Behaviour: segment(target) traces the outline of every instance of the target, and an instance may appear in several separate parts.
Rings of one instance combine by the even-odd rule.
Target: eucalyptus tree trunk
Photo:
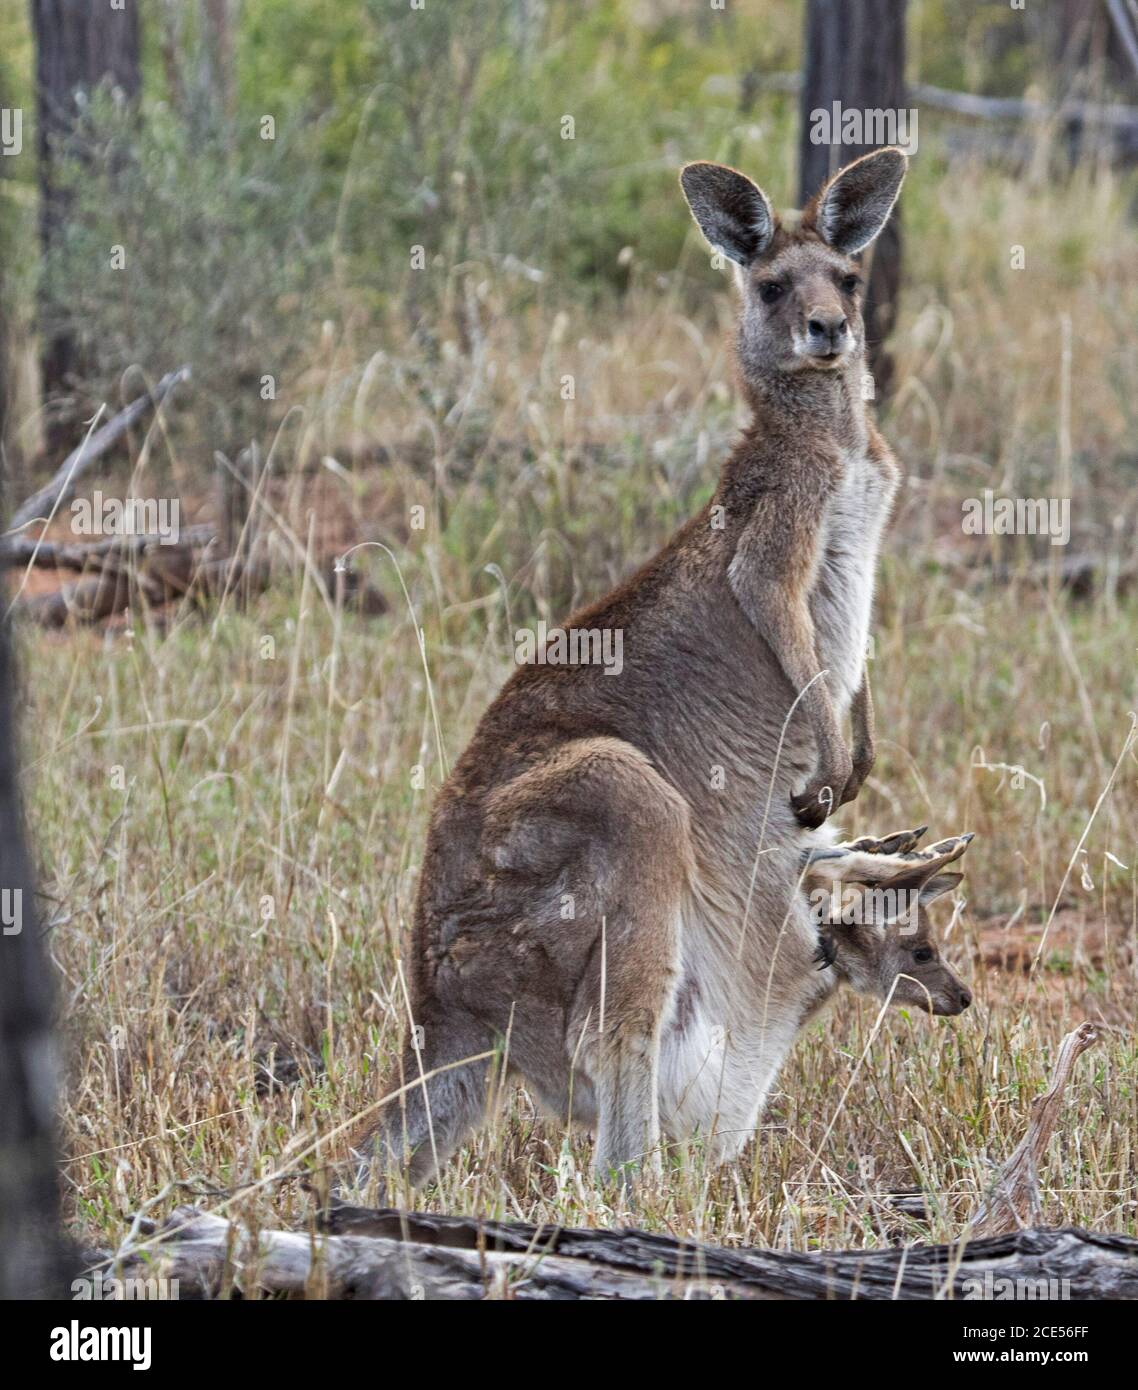
[[[67,224],[68,200],[58,177],[58,163],[80,131],[83,111],[89,96],[102,82],[108,82],[132,102],[139,94],[141,83],[138,4],[133,0],[117,9],[107,0],[30,0],[36,55],[36,112],[38,173],[40,189],[39,233],[44,257],[55,247]],[[46,323],[39,354],[44,402],[66,395],[81,364],[73,335]],[[47,412],[49,447],[56,448],[67,438],[71,423],[65,409],[56,408]]]
[[[35,906],[32,871],[25,841],[17,776],[16,742],[13,721],[13,679],[10,635],[6,622],[0,624],[0,1298],[61,1297],[65,1290],[66,1258],[59,1230],[59,1195],[55,1133],[56,1057],[53,1041],[53,980]]]
[[[53,1047],[53,987],[48,958],[36,917],[31,866],[24,836],[18,782],[13,706],[12,654],[7,623],[0,614],[0,1299],[63,1295],[65,1288],[67,1258],[59,1232],[59,1197],[55,1135],[55,1057]],[[11,228],[0,223],[0,445],[4,438],[10,401],[9,353]],[[11,481],[0,471],[0,517],[7,518]],[[0,465],[8,461],[7,451],[0,447]],[[0,107],[6,94],[0,90]]]
[[[906,107],[905,66],[905,0],[807,0],[800,107],[800,198],[804,204],[824,181],[845,164],[890,140],[871,138],[882,130],[866,119],[854,123],[855,134],[860,124],[860,138],[843,140],[842,124],[831,119],[837,102],[843,112],[893,112],[895,120]],[[878,399],[888,393],[893,366],[882,346],[895,325],[901,270],[902,243],[899,213],[897,208],[869,252],[865,316],[869,368],[875,379],[875,394]],[[832,113],[828,125],[815,119],[817,112]],[[817,139],[820,131],[831,136],[828,140]]]

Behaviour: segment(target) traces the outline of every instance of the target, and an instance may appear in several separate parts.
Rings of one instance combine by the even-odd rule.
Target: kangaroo
[[[927,827],[918,830],[879,840],[864,839],[817,854],[804,855],[804,888],[817,912],[823,930],[816,958],[822,970],[832,969],[831,984],[845,984],[858,993],[939,1015],[956,1015],[971,1006],[972,994],[940,958],[938,945],[924,909],[963,879],[962,873],[944,873],[945,867],[960,856],[974,837],[970,834],[949,838],[921,852],[912,849]],[[826,890],[826,885],[846,885],[842,895]]]
[[[961,856],[973,838],[972,833],[948,838],[920,852],[915,847],[928,826],[914,830],[803,852],[801,884],[819,922],[819,946],[814,958],[824,975],[815,1002],[802,1021],[803,1028],[830,1006],[841,986],[896,1007],[914,1007],[939,1016],[956,1016],[971,1006],[973,995],[943,960],[927,914],[928,905],[960,883],[964,874],[944,872],[946,866]],[[839,914],[832,913],[835,885],[843,885]]]
[[[801,852],[833,842],[825,817],[857,793],[874,760],[872,711],[864,660],[878,546],[899,475],[862,399],[864,337],[856,260],[888,219],[906,170],[903,152],[884,148],[836,173],[790,228],[780,225],[765,194],[739,172],[705,162],[684,167],[681,186],[702,233],[736,265],[741,294],[736,360],[752,419],[726,460],[713,499],[628,581],[566,622],[567,629],[621,633],[624,665],[616,677],[600,665],[526,664],[515,671],[484,716],[434,804],[414,913],[409,972],[410,1028],[395,1085],[416,1080],[399,1109],[356,1139],[362,1178],[372,1157],[397,1165],[407,1152],[411,1182],[423,1181],[482,1113],[490,1051],[497,1048],[551,1110],[593,1126],[600,1174],[658,1156],[659,1135],[712,1135],[717,1159],[734,1157],[754,1128],[770,1085],[803,1021],[831,990],[815,968],[819,929],[797,884]],[[852,753],[840,729],[848,714],[853,726]]]

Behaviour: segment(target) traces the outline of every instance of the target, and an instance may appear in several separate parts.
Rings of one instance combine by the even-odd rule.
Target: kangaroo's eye
[[[783,286],[775,281],[766,281],[759,285],[759,294],[763,303],[772,304],[781,298],[784,292]]]
[[[934,959],[935,955],[934,951],[927,947],[918,947],[913,952],[913,959],[918,963],[926,963],[930,962]]]
[[[854,294],[861,284],[860,278],[856,275],[851,274],[843,278],[841,282],[841,289],[847,294]]]

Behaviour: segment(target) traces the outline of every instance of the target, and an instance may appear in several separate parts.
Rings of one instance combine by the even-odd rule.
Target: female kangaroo
[[[394,1087],[428,1074],[355,1143],[362,1162],[403,1163],[418,1181],[453,1150],[484,1107],[487,1060],[463,1061],[498,1047],[550,1107],[596,1125],[596,1167],[605,1172],[656,1153],[660,1135],[713,1134],[716,1155],[733,1156],[753,1130],[774,1077],[801,1024],[830,988],[814,963],[820,937],[798,884],[800,857],[831,810],[855,797],[873,762],[872,711],[864,661],[878,548],[899,475],[863,401],[864,340],[857,256],[881,230],[898,195],[907,162],[902,151],[885,148],[847,166],[822,188],[792,230],[781,226],[763,192],[736,170],[700,162],[682,170],[682,189],[706,239],[734,263],[741,295],[737,340],[738,375],[752,418],[726,461],[714,497],[639,573],[564,624],[571,633],[620,633],[624,666],[533,664],[518,668],[489,709],[435,803],[418,893],[409,974],[413,1023]],[[852,752],[841,730],[851,717]]]

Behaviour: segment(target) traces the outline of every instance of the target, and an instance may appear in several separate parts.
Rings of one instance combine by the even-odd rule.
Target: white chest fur
[[[830,673],[830,686],[842,715],[859,685],[866,656],[879,548],[894,489],[893,480],[883,475],[863,451],[845,455],[842,481],[827,502],[820,537],[820,563],[811,602],[820,662]]]
[[[683,969],[673,1013],[663,1031],[659,1076],[662,1124],[673,1137],[717,1131],[717,1157],[731,1158],[753,1133],[767,1095],[804,1020],[816,1008],[826,988],[813,962],[818,930],[808,913],[805,898],[793,886],[798,844],[763,857],[765,871],[751,893],[745,878],[694,882],[683,912]]]

